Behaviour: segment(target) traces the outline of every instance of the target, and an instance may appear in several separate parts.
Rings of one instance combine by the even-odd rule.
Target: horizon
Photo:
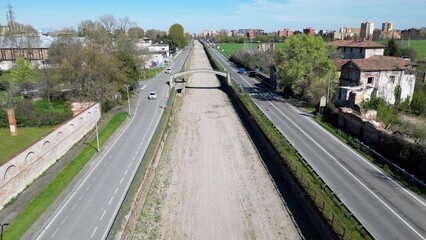
[[[332,30],[337,31],[343,27],[350,27],[359,28],[362,22],[374,22],[374,29],[380,29],[382,23],[392,22],[395,30],[401,30],[425,27],[420,25],[426,23],[426,15],[422,13],[421,9],[426,9],[426,0],[410,0],[406,1],[398,0],[378,0],[373,2],[368,0],[362,0],[346,3],[342,1],[332,0],[323,1],[319,4],[313,0],[288,0],[284,1],[262,0],[218,0],[214,3],[206,2],[180,2],[169,0],[158,2],[139,1],[135,2],[124,2],[115,0],[82,2],[82,0],[54,2],[47,0],[34,1],[22,3],[11,0],[0,5],[5,11],[4,15],[0,13],[0,22],[3,26],[7,21],[7,5],[11,5],[15,21],[24,24],[28,24],[39,30],[59,30],[66,27],[71,27],[77,30],[78,24],[85,20],[97,20],[104,15],[112,15],[117,19],[127,17],[139,27],[145,30],[152,29],[168,31],[169,27],[175,23],[181,24],[186,32],[198,34],[206,30],[213,31],[239,29],[262,29],[267,33],[276,32],[281,29],[288,28],[294,31],[300,31],[311,26],[317,30]]]

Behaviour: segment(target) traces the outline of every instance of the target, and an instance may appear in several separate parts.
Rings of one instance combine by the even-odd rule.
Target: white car
[[[156,92],[152,91],[154,92],[150,92],[148,96],[148,99],[156,99],[157,95],[156,97]]]
[[[172,69],[171,68],[167,68],[166,71],[167,74],[171,74],[172,73]]]

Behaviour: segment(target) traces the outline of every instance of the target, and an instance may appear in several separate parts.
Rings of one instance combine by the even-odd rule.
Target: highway
[[[57,209],[53,210],[49,219],[35,235],[29,237],[33,239],[105,239],[134,176],[160,120],[169,91],[169,86],[166,82],[171,78],[169,74],[162,72],[149,81],[145,81],[132,101],[131,116],[125,124],[114,137],[105,146],[101,146],[101,153],[91,161],[86,168],[83,175],[78,179]],[[171,67],[174,72],[179,72],[183,65],[189,52],[189,48],[183,51],[172,63]],[[157,100],[147,100],[149,91],[157,91]]]
[[[280,96],[261,87],[256,80],[244,75],[238,74],[236,66],[216,50],[213,50],[215,57],[237,83],[241,84],[243,88],[251,97],[256,104],[286,138],[299,152],[373,236],[376,239],[426,239],[426,202],[414,193],[399,184],[380,169],[370,163],[348,146],[329,133],[314,121],[303,111],[289,104]]]

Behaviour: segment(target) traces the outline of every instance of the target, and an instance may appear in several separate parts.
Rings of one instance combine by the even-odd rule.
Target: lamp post
[[[129,89],[129,85],[123,85],[126,87],[128,96],[128,106],[129,110],[128,113],[129,111],[129,116],[131,116],[130,100]]]
[[[1,231],[0,236],[0,240],[4,239],[3,238],[3,231],[4,227],[9,225],[9,223],[4,223],[2,224],[0,223],[1,230],[0,231]]]
[[[330,84],[330,76],[331,78],[330,73],[331,75],[330,71],[331,70],[317,65],[315,65],[315,66],[328,71],[328,77],[327,90],[326,101],[327,105],[329,102],[329,98]]]

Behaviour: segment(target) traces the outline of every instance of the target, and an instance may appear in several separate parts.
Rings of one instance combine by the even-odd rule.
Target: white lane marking
[[[131,119],[128,125],[123,128],[123,129],[117,137],[107,149],[100,159],[90,170],[87,174],[79,184],[75,190],[69,195],[64,203],[60,205],[60,208],[55,212],[53,217],[45,224],[37,234],[37,240],[42,238],[43,234],[45,234],[47,230],[53,223],[58,217],[60,213],[64,210],[65,206],[66,206],[70,203],[71,199],[75,197],[77,192],[82,188],[85,183],[94,172],[97,167],[103,168],[106,164],[107,163],[103,161],[106,159],[106,156],[109,156],[109,160],[113,156],[108,154],[118,142],[127,130],[132,124],[135,119],[136,118],[131,118]],[[139,106],[141,99],[142,94],[140,94],[137,106]],[[135,114],[133,115],[134,117],[138,111],[137,107],[135,110]],[[76,207],[76,203],[72,208],[71,211]],[[101,163],[103,163],[103,167],[102,165]]]
[[[100,222],[102,220],[106,213],[106,211],[105,209],[102,215],[99,220]]]
[[[72,212],[74,209],[77,205],[78,204],[74,204],[72,208],[71,209]]]
[[[151,119],[151,121],[148,127],[149,130],[150,128],[153,132],[151,134],[153,137],[155,130],[156,129],[152,129],[152,126],[154,122],[154,119],[157,114],[161,114],[163,110],[162,108],[157,108],[154,115]],[[128,189],[130,186],[132,180],[131,177],[128,181],[125,189]],[[116,205],[116,207],[114,211],[112,212],[115,214],[117,214],[120,207],[120,205]],[[119,202],[123,202],[125,197],[125,194],[122,194],[120,198]],[[108,232],[108,228],[104,233],[102,237],[102,239],[105,239]],[[114,218],[111,218],[109,223],[108,226],[111,226],[113,221],[114,221]],[[160,121],[162,119],[158,118],[156,122],[157,122],[157,126]],[[133,175],[135,174],[137,169],[135,167],[133,174]],[[143,142],[145,138],[146,137],[144,137],[141,142]],[[145,136],[147,135],[146,133]],[[116,191],[118,190],[117,188]]]
[[[131,166],[133,161],[131,161],[128,166],[129,168]]]
[[[124,174],[125,175],[127,175],[128,171],[128,170],[127,168]]]
[[[61,221],[61,225],[62,224],[68,219],[69,215],[68,215]]]
[[[83,200],[81,199],[84,197],[85,193],[82,193],[79,198],[79,200]]]
[[[113,197],[111,197],[108,203],[109,206],[111,204],[113,199],[115,198]],[[118,190],[118,189],[117,188],[117,190]]]
[[[423,202],[422,200],[415,196],[410,192],[403,187],[397,182],[391,178],[373,164],[364,158],[355,151],[343,143],[332,134],[327,131],[316,123],[315,121],[310,118],[307,119],[312,122],[315,126],[335,140],[338,143],[354,154],[360,159],[366,163],[374,169],[388,180],[397,185],[401,189],[408,194],[426,208],[426,202]]]
[[[120,184],[123,182],[124,178],[123,176],[120,181]]]
[[[95,227],[94,231],[92,233],[90,238],[92,239],[97,230],[98,227]]]
[[[57,228],[54,232],[51,237],[53,239],[57,232],[58,232],[59,228]]]
[[[116,194],[119,189],[119,187],[117,187],[114,192],[114,196]]]
[[[269,103],[290,122],[301,132],[326,154],[345,171],[355,180],[369,192],[378,200],[390,211],[408,227],[416,234],[421,238],[426,239],[421,235],[408,223],[400,216],[389,206],[379,197],[364,184],[336,159],[319,144],[313,139],[303,130],[294,122],[289,118],[279,109],[271,102]]]
[[[137,155],[134,155],[131,161],[135,160],[136,156]]]

